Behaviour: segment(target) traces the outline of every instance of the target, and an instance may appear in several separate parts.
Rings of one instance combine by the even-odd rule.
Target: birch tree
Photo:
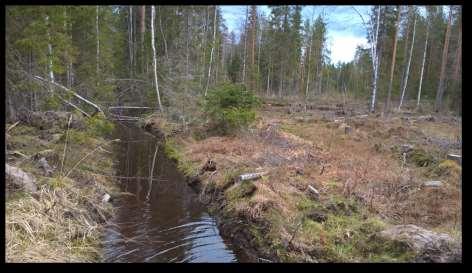
[[[421,94],[422,85],[423,81],[424,68],[426,59],[426,54],[428,45],[429,33],[430,25],[428,22],[427,29],[425,43],[423,54],[421,69],[420,76],[419,89],[418,87],[417,103],[416,108],[418,109],[420,104]]]
[[[242,80],[243,84],[245,83],[246,67],[246,51],[247,45],[246,47],[247,41],[247,30],[248,12],[248,5],[246,8],[246,14],[244,26],[244,44],[243,61],[243,71]]]
[[[146,6],[144,5],[143,4],[140,8],[140,33],[141,51],[141,62],[140,67],[141,65],[141,71],[144,72],[144,64],[145,60],[144,53],[144,47],[145,43],[144,39],[145,31],[145,16],[146,10],[145,12]]]
[[[49,16],[47,15],[46,14],[45,18],[47,30],[48,50],[48,55],[47,60],[48,58],[48,64],[49,80],[50,82],[49,87],[49,91],[52,92],[53,92],[53,85],[50,83],[54,83],[55,81],[53,69],[53,53],[51,36],[50,31]]]
[[[442,105],[442,101],[444,93],[445,77],[445,73],[448,55],[448,51],[450,36],[451,25],[452,19],[452,7],[450,7],[449,13],[449,17],[447,26],[446,30],[445,41],[443,49],[441,65],[441,69],[439,83],[436,98],[434,110],[437,112],[439,111]]]
[[[204,96],[206,97],[210,80],[211,73],[211,69],[213,57],[213,54],[216,41],[216,30],[217,26],[216,22],[217,18],[217,6],[214,6],[214,10],[213,35],[213,39],[211,51],[210,55],[210,59],[207,77],[207,82],[206,84]]]
[[[378,43],[378,39],[380,20],[380,6],[378,6],[376,30],[372,46],[371,48],[372,52],[373,66],[374,74],[372,96],[370,110],[372,112],[376,111],[375,110],[375,103],[377,90],[377,86],[379,65],[379,55],[377,51]]]
[[[397,16],[396,23],[395,28],[396,26],[394,37],[393,51],[391,64],[390,73],[389,83],[388,87],[388,91],[385,110],[385,114],[387,114],[390,108],[391,95],[393,80],[396,57],[396,54],[398,38],[398,32],[399,28],[400,18],[401,7],[397,5]]]
[[[133,49],[133,11],[132,6],[129,6],[128,29],[129,38],[128,36],[129,59],[129,68],[130,76],[133,77],[133,56],[134,58]]]
[[[153,54],[153,61],[154,79],[154,83],[156,91],[158,103],[159,111],[163,112],[162,111],[162,106],[160,97],[158,81],[157,74],[157,61],[155,45],[155,30],[154,26],[155,22],[155,7],[153,4],[151,7],[151,43]]]
[[[99,30],[99,5],[96,5],[96,74],[98,78],[99,72],[99,61],[100,49]],[[98,84],[98,81],[97,82]]]
[[[368,30],[368,32],[370,43],[371,62],[372,66],[372,90],[370,106],[370,112],[375,112],[375,106],[377,90],[378,73],[379,67],[380,61],[379,63],[378,44],[378,39],[380,20],[380,6],[377,6],[377,12],[376,21],[369,24],[371,25],[367,25],[363,17],[357,9],[353,8],[357,13]],[[374,25],[375,27],[375,33],[374,30]]]
[[[415,39],[416,23],[416,13],[415,15],[413,28],[413,32],[412,41],[411,43],[409,57],[406,70],[405,78],[403,88],[401,95],[400,102],[398,108],[398,110],[400,110],[403,103],[404,98],[408,82],[410,68],[413,51],[414,43]]]

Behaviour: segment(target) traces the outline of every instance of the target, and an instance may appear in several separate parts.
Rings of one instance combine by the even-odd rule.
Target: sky
[[[316,19],[318,15],[323,14],[327,23],[327,43],[330,54],[331,63],[345,62],[349,62],[354,59],[355,51],[357,46],[367,47],[366,30],[359,15],[353,8],[357,9],[362,16],[367,20],[370,6],[323,6],[303,6],[302,13],[303,20],[308,19],[312,22],[312,18]],[[225,23],[229,31],[233,31],[239,36],[240,26],[245,17],[245,6],[220,6]],[[266,6],[258,6],[258,11],[263,12],[266,16],[270,14],[270,9]]]

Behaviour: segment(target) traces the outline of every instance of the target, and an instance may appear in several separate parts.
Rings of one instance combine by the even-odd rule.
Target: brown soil
[[[461,166],[445,160],[447,152],[461,149],[460,137],[461,131],[460,121],[449,118],[436,118],[432,121],[407,113],[408,120],[400,113],[392,114],[388,119],[373,115],[359,116],[366,113],[352,106],[342,106],[356,115],[341,116],[345,119],[340,122],[339,106],[333,104],[325,107],[308,107],[308,112],[288,110],[294,106],[279,104],[273,105],[265,104],[259,114],[257,122],[254,127],[236,137],[209,137],[198,141],[189,134],[176,135],[172,139],[177,161],[189,179],[189,184],[193,185],[221,218],[223,232],[231,234],[237,245],[254,253],[254,257],[277,261],[370,261],[367,255],[373,248],[366,238],[378,231],[379,226],[375,223],[369,231],[360,227],[379,220],[383,225],[412,224],[448,233],[457,239],[461,237]],[[234,180],[238,174],[267,171],[266,177],[249,183],[255,186],[255,191],[245,195],[243,184]],[[424,188],[423,183],[429,180],[442,180],[445,186],[438,188]],[[320,192],[319,200],[311,201],[308,189],[309,184]],[[352,203],[354,210],[348,213],[339,213],[332,204],[340,204],[343,209]],[[391,250],[391,258],[385,258],[379,253],[379,259],[388,261],[407,258]],[[203,171],[209,159],[216,164],[216,171]],[[405,154],[405,162],[401,148],[406,143],[415,148]],[[324,208],[320,211],[306,210],[304,206]],[[360,245],[365,241],[367,252],[360,246],[351,247],[351,243]],[[323,219],[320,224],[316,224],[317,217]],[[427,166],[422,165],[417,162],[428,162]],[[345,126],[352,127],[350,131],[345,130]],[[359,223],[359,229],[351,227]],[[341,251],[344,246],[348,251]]]

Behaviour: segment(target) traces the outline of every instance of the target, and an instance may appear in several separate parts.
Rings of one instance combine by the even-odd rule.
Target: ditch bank
[[[314,182],[306,179],[314,176],[312,169],[322,174],[324,169],[320,160],[323,153],[314,154],[313,144],[305,140],[277,129],[280,125],[274,119],[263,122],[254,130],[237,138],[225,137],[211,137],[200,140],[199,133],[180,130],[178,125],[167,123],[164,119],[154,117],[147,120],[143,126],[147,131],[159,136],[164,142],[165,154],[176,162],[180,171],[186,176],[187,183],[199,194],[200,198],[218,220],[218,225],[222,234],[230,238],[233,244],[247,252],[254,262],[456,262],[461,260],[460,253],[451,238],[443,234],[433,233],[413,225],[393,225],[386,219],[382,219],[371,213],[362,201],[351,200],[335,194],[327,194],[327,190],[322,188],[321,195],[313,196],[305,188]],[[267,169],[270,173],[254,181],[241,181],[237,178],[244,173],[262,172]],[[319,185],[315,181],[314,186],[319,189]]]
[[[120,194],[113,179],[113,159],[109,151],[111,142],[105,135],[110,124],[103,118],[97,117],[87,121],[78,113],[48,111],[46,112],[24,112],[18,121],[12,124],[7,124],[6,133],[6,190],[6,262],[101,262],[100,244],[102,231],[108,220],[112,217],[114,210],[111,201]]]
[[[227,209],[228,202],[225,196],[225,191],[236,182],[234,178],[230,178],[224,187],[216,187],[212,185],[211,178],[216,169],[210,160],[203,166],[197,170],[195,166],[188,165],[188,163],[181,155],[175,141],[183,132],[177,125],[171,124],[160,118],[153,118],[146,121],[142,125],[143,129],[157,137],[162,144],[165,156],[176,164],[177,168],[183,175],[187,184],[198,196],[199,201],[207,208],[211,216],[215,218],[218,229],[222,237],[229,240],[233,248],[243,259],[239,262],[249,262],[253,263],[266,262],[280,262],[278,255],[269,247],[261,248],[259,244],[261,240],[255,236],[252,230],[255,226],[262,227],[270,223],[253,222],[244,215],[240,215]],[[251,195],[255,189],[249,185],[248,189],[243,190],[237,194],[245,195]]]

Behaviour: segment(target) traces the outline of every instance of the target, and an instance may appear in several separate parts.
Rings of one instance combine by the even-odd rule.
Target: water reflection
[[[196,194],[185,184],[184,179],[176,170],[174,165],[158,151],[154,168],[152,188],[149,201],[145,201],[149,186],[149,181],[145,179],[123,179],[121,184],[122,190],[133,194],[123,196],[116,200],[117,212],[112,224],[106,230],[104,240],[104,257],[106,262],[238,262],[237,256],[230,250],[231,245],[220,236],[215,220],[206,212],[204,207],[198,202]],[[116,137],[123,141],[116,145],[114,152],[117,157],[117,176],[130,177],[149,177],[156,145],[156,139],[137,128],[127,125],[117,125]]]

